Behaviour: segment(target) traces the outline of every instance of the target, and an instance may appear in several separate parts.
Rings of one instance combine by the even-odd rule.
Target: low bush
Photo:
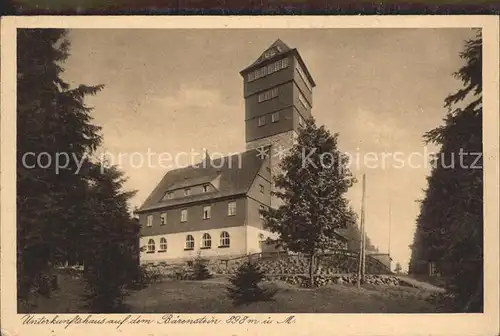
[[[227,288],[227,294],[235,306],[244,305],[259,301],[271,301],[276,293],[278,288],[268,288],[264,289],[259,286],[260,282],[265,279],[265,273],[255,263],[247,262],[241,265],[234,276],[229,279],[232,286]]]

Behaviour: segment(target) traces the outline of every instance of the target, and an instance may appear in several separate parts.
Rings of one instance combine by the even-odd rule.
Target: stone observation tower
[[[249,150],[269,146],[268,152],[271,158],[271,172],[274,177],[279,171],[279,157],[278,152],[290,148],[296,136],[298,129],[311,114],[312,103],[312,90],[315,85],[314,81],[296,48],[292,49],[278,38],[257,60],[240,72],[244,81],[245,117],[245,131],[246,149]],[[272,197],[271,206],[278,206],[280,201]]]

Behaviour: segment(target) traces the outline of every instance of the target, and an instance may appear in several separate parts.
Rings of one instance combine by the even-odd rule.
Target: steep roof
[[[287,54],[292,53],[294,54],[312,85],[315,88],[316,84],[302,58],[296,48],[291,48],[280,39],[278,38],[273,44],[264,51],[258,59],[244,69],[240,71],[240,74],[243,75],[251,70],[258,67],[262,64],[270,62],[275,59],[282,57]]]
[[[281,57],[283,55],[293,50],[292,48],[291,48],[278,38],[271,46],[267,48],[265,52],[263,52],[259,58],[250,65],[240,72],[242,73],[246,72],[246,71],[255,67],[269,60]],[[269,56],[270,51],[272,54],[272,56]]]
[[[245,152],[225,157],[213,159],[207,159],[206,164],[200,163],[195,165],[168,171],[137,212],[142,212],[159,208],[181,205],[188,203],[247,193],[252,183],[260,169],[265,159],[258,155],[258,150],[250,150]],[[199,194],[193,194],[189,196],[170,199],[163,199],[165,195],[168,191],[212,182],[214,179],[219,179],[216,191]]]

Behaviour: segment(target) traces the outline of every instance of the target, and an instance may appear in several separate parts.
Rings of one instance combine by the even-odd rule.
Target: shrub
[[[192,272],[193,280],[205,280],[211,278],[212,276],[208,269],[206,260],[202,259],[200,255],[198,255],[196,259],[193,261]]]
[[[150,267],[146,265],[142,265],[136,269],[137,274],[134,276],[134,280],[129,284],[128,289],[137,290],[142,289],[146,287],[150,284],[159,281],[163,275],[159,269]]]
[[[249,261],[240,265],[235,275],[229,279],[232,286],[227,288],[227,295],[232,300],[234,305],[237,306],[259,301],[268,301],[272,300],[278,289],[263,289],[258,285],[265,277],[264,272],[256,264]]]

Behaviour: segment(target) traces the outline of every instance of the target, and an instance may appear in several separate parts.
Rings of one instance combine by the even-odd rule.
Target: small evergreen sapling
[[[263,289],[259,287],[259,283],[264,279],[265,274],[256,264],[249,261],[240,265],[235,275],[229,279],[232,286],[227,288],[227,294],[235,306],[249,304],[253,302],[264,301],[268,301],[272,300],[277,291],[276,289]]]
[[[202,259],[200,253],[194,261],[193,264],[193,276],[194,280],[205,280],[213,277],[208,268],[204,259]]]

